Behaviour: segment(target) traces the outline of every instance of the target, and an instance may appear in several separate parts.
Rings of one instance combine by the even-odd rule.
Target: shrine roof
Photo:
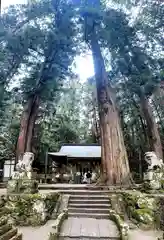
[[[63,144],[59,152],[50,152],[47,154],[54,156],[63,156],[73,158],[101,158],[101,146],[97,144]]]

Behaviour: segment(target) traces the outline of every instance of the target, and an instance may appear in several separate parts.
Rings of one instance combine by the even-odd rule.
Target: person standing
[[[85,172],[84,171],[82,182],[83,184],[87,183],[87,176],[86,178],[87,173]]]
[[[81,182],[81,175],[80,171],[77,171],[76,176],[77,182],[75,183],[80,184]]]
[[[90,171],[88,171],[86,175],[87,180],[87,184],[90,184],[91,182],[91,178],[92,176]]]

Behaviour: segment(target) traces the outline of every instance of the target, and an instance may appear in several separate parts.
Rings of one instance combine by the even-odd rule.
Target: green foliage
[[[47,148],[50,151],[58,151],[60,147],[63,143],[77,143],[84,139],[84,135],[88,128],[87,122],[86,125],[81,118],[83,103],[83,94],[84,92],[83,85],[79,83],[79,81],[75,79],[67,80],[63,86],[65,90],[61,95],[60,99],[59,99],[58,103],[56,102],[51,106],[47,109],[47,113],[45,113],[44,119],[41,123],[39,128],[40,136],[40,143],[39,143],[41,151],[45,151]],[[55,108],[55,112],[51,111]]]
[[[10,159],[15,156],[16,143],[20,128],[19,124],[24,105],[31,97],[38,96],[40,101],[33,137],[33,150],[38,158],[43,158],[45,151],[57,151],[62,143],[99,142],[100,129],[98,124],[99,120],[94,81],[82,84],[73,73],[72,64],[76,55],[83,51],[85,46],[82,36],[88,44],[94,26],[104,57],[107,69],[110,68],[109,81],[116,90],[117,96],[117,104],[119,108],[126,146],[133,171],[142,173],[138,162],[139,158],[143,159],[143,153],[149,149],[149,140],[147,124],[140,110],[140,97],[142,92],[149,100],[164,144],[164,114],[163,105],[164,93],[161,83],[163,79],[163,37],[163,4],[159,1],[144,1],[136,3],[136,1],[77,1],[37,0],[27,5],[23,4],[9,7],[7,12],[1,16],[0,39],[0,160]],[[139,14],[135,16],[134,11],[138,9]],[[143,161],[140,166],[144,169]]]
[[[157,208],[157,203],[155,198],[149,197],[139,192],[135,191],[134,193],[123,193],[123,196],[126,208],[127,208],[129,213],[129,217],[131,217],[138,221],[139,224],[146,224],[147,227],[152,227],[156,220],[155,216],[155,212]]]
[[[18,138],[19,128],[20,123],[19,123],[21,107],[19,104],[16,104],[12,101],[14,100],[10,100],[6,102],[5,103],[5,110],[1,116],[0,121],[1,121],[0,130],[0,160],[6,160],[11,159],[15,157],[15,153],[17,138]]]
[[[54,101],[58,102],[61,96],[61,91],[63,83],[67,78],[72,77],[72,72],[71,65],[77,52],[78,37],[76,39],[77,31],[76,23],[73,18],[74,14],[71,4],[64,1],[38,1],[30,5],[25,5],[17,7],[12,6],[3,17],[4,25],[4,40],[6,43],[2,56],[6,55],[8,57],[12,56],[14,62],[15,60],[16,67],[13,73],[15,75],[10,79],[7,78],[2,87],[2,92],[4,92],[9,82],[12,86],[14,80],[16,83],[16,87],[14,93],[14,99],[13,104],[18,99],[17,106],[22,105],[33,96],[38,96],[40,101],[40,106],[38,121],[44,123],[40,120],[46,110],[47,105]],[[57,124],[63,123],[61,130],[58,127],[59,135],[62,132],[64,139],[75,139],[75,133],[71,130],[73,126],[67,127],[68,117],[64,116],[58,117],[62,119]],[[10,130],[8,135],[12,135],[14,145],[12,152],[15,151],[16,140],[18,135],[19,127],[14,119],[12,123],[8,123],[7,128]],[[11,73],[9,63],[5,61],[7,67]],[[13,29],[8,37],[8,28]],[[9,95],[13,87],[10,88],[7,93]],[[19,119],[22,111],[19,108]],[[4,58],[1,58],[2,64],[4,64]],[[5,102],[5,108],[7,111],[7,102]],[[52,112],[57,107],[53,105],[54,109],[51,108]],[[20,21],[19,15],[24,20]],[[1,69],[6,71],[2,65]],[[11,148],[8,141],[8,148]],[[8,115],[4,115],[5,119]]]

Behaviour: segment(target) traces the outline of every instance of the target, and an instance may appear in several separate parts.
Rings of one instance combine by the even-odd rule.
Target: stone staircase
[[[119,230],[114,222],[110,220],[110,214],[111,204],[110,197],[108,192],[104,190],[92,189],[81,189],[79,190],[73,190],[69,192],[70,198],[69,196],[68,209],[68,219],[65,220],[62,225],[59,236],[59,240],[67,240],[71,239],[88,240],[120,240],[120,235]],[[68,195],[68,190],[62,190],[62,194],[67,192]]]
[[[77,191],[70,195],[70,197],[68,205],[68,216],[71,217],[87,218],[104,219],[109,219],[109,210],[111,207],[109,196],[105,191],[88,190],[88,191],[85,190],[84,192],[82,191],[79,192]]]

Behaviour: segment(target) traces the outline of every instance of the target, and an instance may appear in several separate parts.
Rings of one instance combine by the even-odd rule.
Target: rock
[[[154,198],[146,197],[146,195],[143,199],[143,195],[138,196],[136,198],[138,207],[141,209],[147,208],[152,210],[156,208],[155,207],[156,202]]]
[[[9,180],[7,186],[7,192],[10,193],[14,193],[18,192],[18,181],[14,179],[13,180]]]
[[[147,196],[147,195],[137,191],[134,191],[130,193],[124,193],[123,195],[126,206],[127,209],[129,213],[129,217],[136,220],[140,224],[146,224],[151,227],[153,223],[157,222],[156,221],[155,214],[155,210],[156,212],[158,206],[156,199],[152,197]]]
[[[8,195],[7,197],[7,201],[5,205],[5,207],[8,211],[9,212],[8,216],[11,223],[23,226],[33,225],[34,226],[41,225],[45,223],[50,217],[56,205],[57,200],[59,195],[58,193],[53,193],[51,194],[34,194]]]
[[[37,215],[39,215],[42,222],[45,222],[47,215],[46,210],[45,212],[46,208],[45,202],[44,202],[41,200],[36,200],[38,201],[34,202],[33,207],[32,206],[34,213],[35,211]]]
[[[153,212],[151,210],[147,209],[135,209],[133,212],[133,217],[142,223],[148,224],[152,224],[154,221]]]

